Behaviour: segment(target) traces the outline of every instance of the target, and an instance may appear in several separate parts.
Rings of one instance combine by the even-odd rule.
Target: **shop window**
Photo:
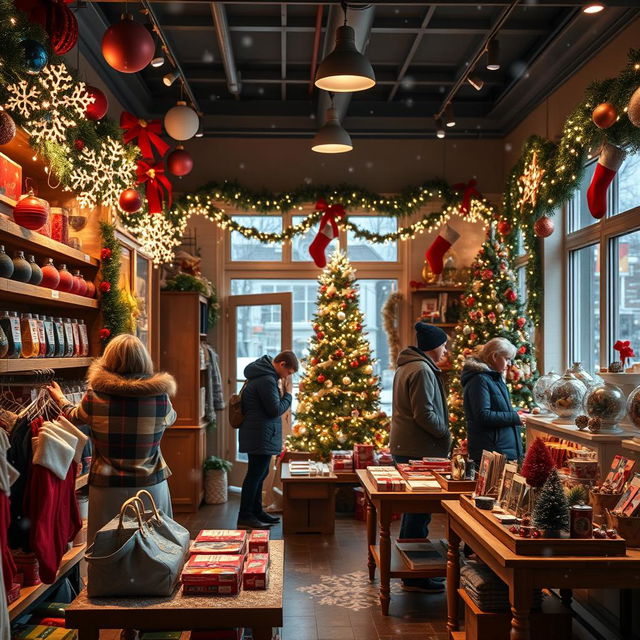
[[[312,260],[309,251],[309,247],[316,236],[319,228],[319,222],[303,235],[295,236],[292,240],[292,261],[297,262],[308,262]],[[331,240],[324,254],[328,257],[335,249],[339,248],[339,238]],[[299,224],[306,218],[303,216],[292,216],[292,223],[294,226]]]
[[[569,223],[568,228],[568,232],[574,232],[598,222],[589,212],[587,200],[587,191],[595,171],[597,159],[593,159],[586,167],[581,181],[570,202],[568,219]],[[612,200],[612,189],[609,189],[608,198]],[[609,205],[608,210],[612,209]]]
[[[397,242],[391,242],[384,244],[375,244],[363,238],[357,238],[353,232],[348,231],[347,237],[348,257],[353,262],[398,262]],[[397,221],[396,217],[372,216],[351,216],[349,219],[353,224],[370,232],[380,234],[387,234],[397,230]]]
[[[263,243],[257,239],[245,237],[238,232],[231,232],[231,261],[238,261],[282,262],[282,243]],[[263,232],[278,233],[282,232],[282,218],[277,216],[234,216],[234,220],[246,226],[253,227]]]
[[[612,315],[612,334],[610,338],[611,345],[617,340],[630,340],[631,344],[637,348],[640,343],[640,230],[612,239],[612,262],[613,268],[612,281],[613,285],[611,305]],[[611,359],[617,359],[613,351],[608,354]]]
[[[640,154],[628,155],[617,174],[617,205],[614,210],[615,213],[621,213],[640,206]]]
[[[598,371],[600,364],[600,255],[599,245],[595,244],[570,252],[569,257],[569,321],[570,361],[580,361],[588,371]]]
[[[525,264],[517,269],[516,273],[517,277],[518,289],[518,293],[521,301],[525,309],[527,304],[528,298],[528,293],[526,273],[528,267],[529,266]]]

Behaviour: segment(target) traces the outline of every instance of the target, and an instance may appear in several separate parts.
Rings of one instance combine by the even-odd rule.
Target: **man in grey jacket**
[[[415,326],[417,346],[404,349],[399,355],[393,385],[393,404],[390,439],[390,449],[397,464],[424,457],[448,457],[451,444],[446,394],[440,376],[441,372],[437,365],[446,354],[447,334],[439,327],[419,321]],[[399,538],[427,538],[431,514],[403,514]],[[409,579],[403,581],[403,590],[432,593],[444,591],[443,582],[428,579]]]

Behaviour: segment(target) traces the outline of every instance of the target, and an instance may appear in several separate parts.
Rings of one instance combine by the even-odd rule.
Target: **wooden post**
[[[377,528],[376,515],[376,508],[365,492],[366,500],[367,530],[367,542],[368,562],[369,578],[372,582],[375,578],[376,566],[374,555],[371,547],[376,544]]]
[[[448,525],[447,576],[447,630],[451,634],[459,629],[458,614],[458,591],[460,579],[460,564],[459,549],[461,540],[459,535],[452,529],[450,517],[448,517]]]

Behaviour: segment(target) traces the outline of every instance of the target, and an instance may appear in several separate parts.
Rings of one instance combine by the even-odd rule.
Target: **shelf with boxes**
[[[455,327],[458,317],[460,296],[465,288],[457,285],[445,286],[434,285],[411,291],[411,306],[412,316],[416,321],[420,320],[437,325],[445,329]]]

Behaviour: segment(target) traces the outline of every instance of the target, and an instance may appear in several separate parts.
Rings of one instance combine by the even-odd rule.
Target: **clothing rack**
[[[0,388],[8,386],[26,386],[41,387],[49,384],[54,380],[56,371],[53,369],[44,369],[40,370],[30,371],[26,372],[0,376]]]

